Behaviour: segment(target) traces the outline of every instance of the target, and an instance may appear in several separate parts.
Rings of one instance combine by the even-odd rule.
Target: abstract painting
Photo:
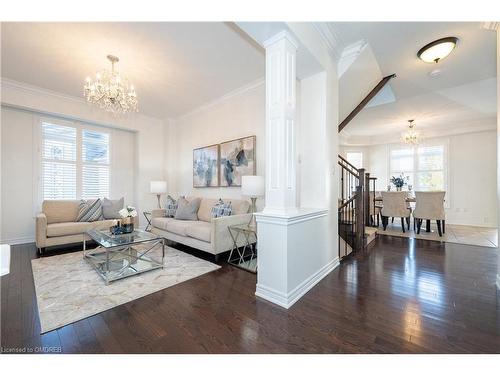
[[[220,144],[220,186],[241,186],[241,177],[245,175],[255,175],[256,170],[255,151],[255,136],[251,136],[247,137],[225,142]]]
[[[215,187],[219,186],[219,181],[218,177],[219,173],[219,165],[218,161],[219,153],[219,144],[196,149],[193,150],[193,187]]]

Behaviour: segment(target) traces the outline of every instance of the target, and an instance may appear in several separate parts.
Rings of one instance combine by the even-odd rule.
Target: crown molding
[[[40,96],[46,96],[58,99],[63,101],[70,102],[85,106],[89,105],[85,99],[62,93],[48,89],[21,82],[3,77],[0,77],[0,90],[9,89],[16,91],[20,91],[31,95]],[[157,121],[164,121],[162,119],[144,114],[139,112],[131,115],[141,117],[147,119],[151,119]],[[9,103],[4,100],[3,91],[0,97],[0,103],[3,105],[13,107],[20,107],[20,106]],[[31,110],[28,108],[24,108],[22,109]],[[107,123],[105,120],[103,123]]]
[[[0,88],[6,87],[23,91],[33,94],[42,95],[47,95],[59,98],[60,99],[72,101],[77,103],[81,103],[86,104],[86,100],[73,96],[54,91],[49,89],[43,88],[29,84],[2,77],[0,77]]]
[[[424,139],[428,139],[453,136],[456,135],[478,133],[497,130],[496,124],[492,122],[493,123],[465,124],[459,127],[437,130],[421,129]],[[401,141],[400,133],[387,133],[373,136],[363,136],[349,135],[349,137],[344,138],[340,138],[340,146],[370,146],[397,143]]]
[[[314,22],[313,26],[317,31],[325,43],[332,58],[337,62],[339,61],[342,55],[344,48],[343,44],[338,36],[332,28],[327,22]]]
[[[213,107],[233,98],[260,87],[265,84],[265,78],[262,77],[248,84],[229,92],[218,98],[208,102],[192,110],[173,119],[175,121],[181,120],[191,116],[205,111]]]
[[[495,31],[499,30],[500,22],[496,22],[490,21],[488,22],[481,22],[481,28],[484,29],[488,30]]]

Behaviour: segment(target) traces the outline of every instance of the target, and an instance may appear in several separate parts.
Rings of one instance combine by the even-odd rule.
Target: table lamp
[[[158,203],[158,208],[162,209],[161,208],[160,200],[161,194],[163,194],[167,193],[167,182],[165,181],[151,181],[150,184],[150,192],[157,195]]]
[[[242,195],[245,196],[250,197],[251,201],[251,206],[252,218],[249,225],[255,225],[255,218],[253,214],[256,212],[256,202],[257,198],[265,196],[265,188],[264,177],[260,176],[242,176]]]

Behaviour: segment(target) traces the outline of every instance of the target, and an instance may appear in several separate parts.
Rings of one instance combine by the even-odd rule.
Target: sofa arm
[[[232,249],[234,244],[228,229],[229,226],[243,224],[248,224],[252,217],[252,213],[248,214],[244,214],[228,216],[221,217],[212,219],[212,225],[211,234],[212,246],[215,255]],[[239,246],[243,246],[246,242],[244,237],[240,234],[237,242]]]
[[[151,212],[151,219],[157,217],[165,217],[166,211],[165,209],[153,209]]]
[[[36,244],[37,248],[42,248],[46,247],[47,229],[47,219],[45,214],[44,213],[40,213],[35,217],[36,223]]]

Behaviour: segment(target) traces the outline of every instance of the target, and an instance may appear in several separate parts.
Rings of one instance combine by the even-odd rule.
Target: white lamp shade
[[[166,181],[151,181],[150,184],[150,192],[154,194],[165,194],[167,191],[167,185]]]
[[[260,176],[242,176],[242,195],[255,198],[257,197],[261,197],[265,195],[265,188],[264,177]]]

